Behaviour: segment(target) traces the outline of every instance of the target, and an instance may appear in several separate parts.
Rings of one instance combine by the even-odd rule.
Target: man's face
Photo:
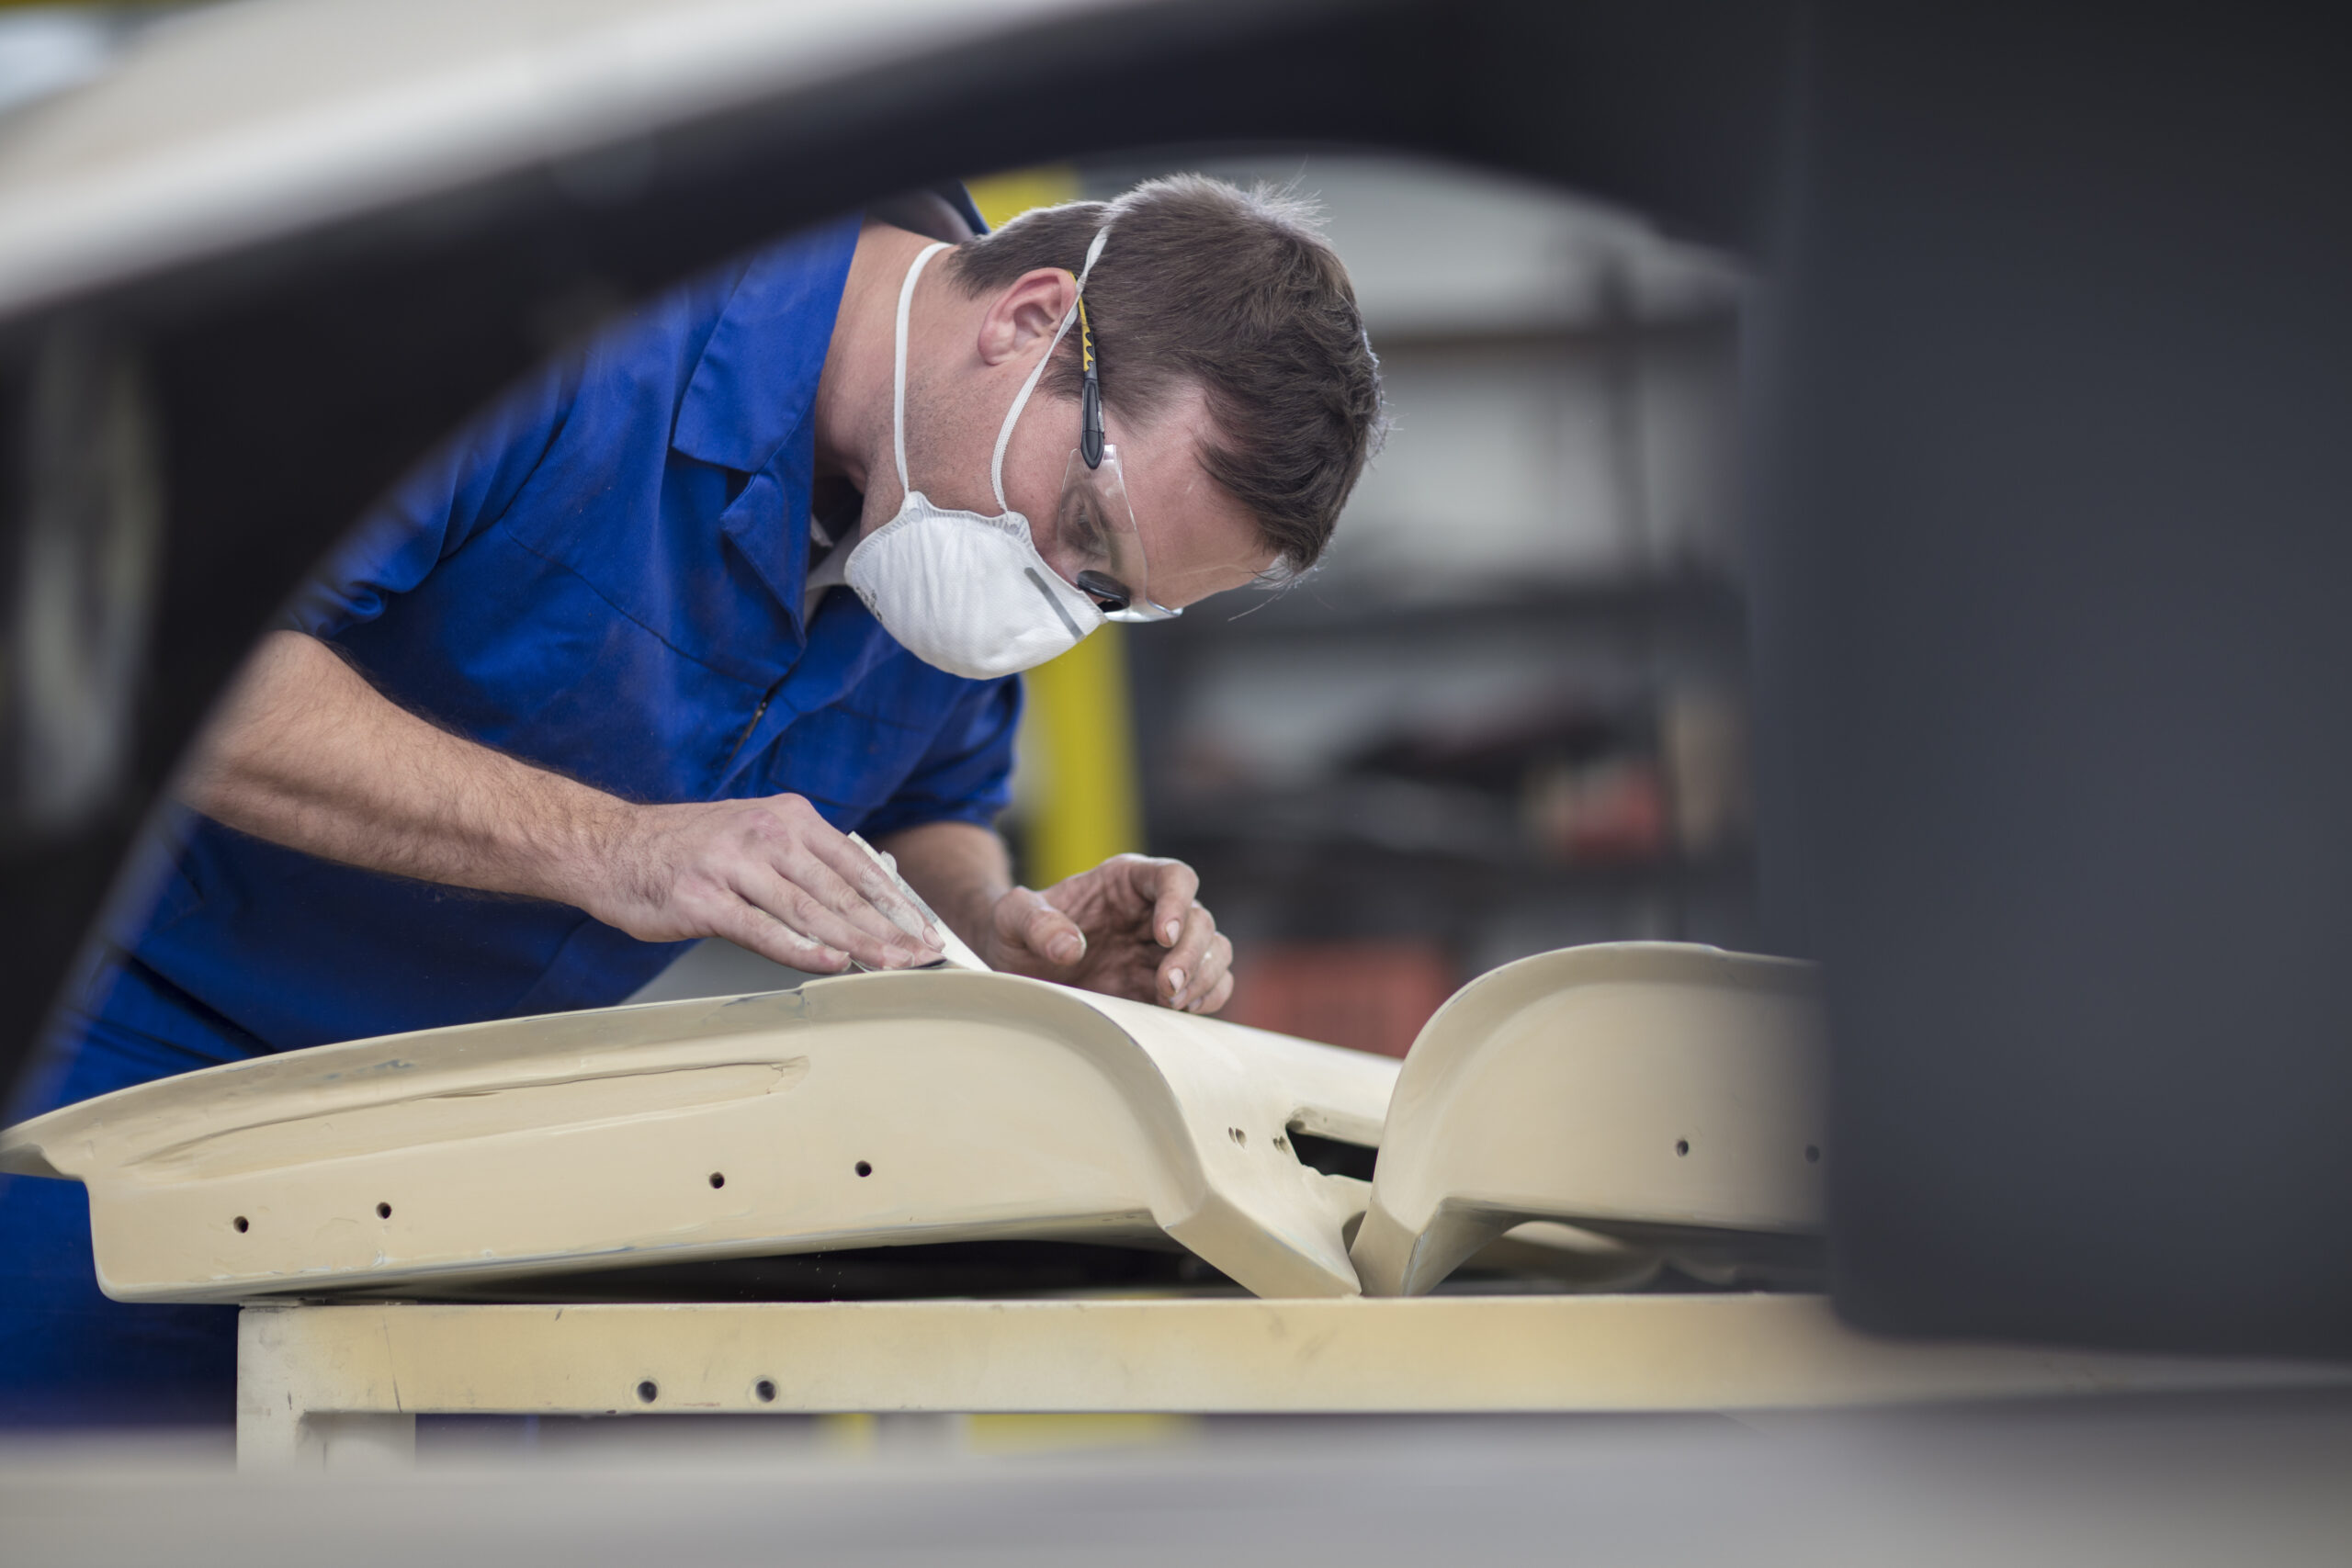
[[[1116,450],[1135,536],[1148,570],[1144,583],[1125,583],[1166,608],[1180,609],[1216,592],[1246,586],[1275,564],[1248,512],[1211,478],[1200,460],[1204,444],[1215,433],[1204,396],[1194,389],[1147,424],[1132,426],[1106,409],[1105,435]],[[1114,499],[1084,494],[1065,506],[1065,479],[1080,434],[1078,401],[1038,394],[1023,412],[1006,455],[1005,487],[1009,505],[1029,518],[1039,552],[1064,580],[1076,584],[1082,571],[1114,571],[1103,548],[1102,533],[1128,526]]]

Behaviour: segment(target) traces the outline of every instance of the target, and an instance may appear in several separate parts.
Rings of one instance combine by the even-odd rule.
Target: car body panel
[[[1394,1062],[1010,976],[943,971],[842,976],[776,993],[548,1015],[317,1047],[165,1079],[62,1109],[0,1135],[0,1168],[85,1182],[101,1287],[119,1300],[198,1301],[399,1287],[881,1245],[1002,1238],[1176,1241],[1261,1295],[1353,1294],[1341,1230],[1361,1211],[1365,1184],[1310,1169],[1288,1145],[1293,1125],[1354,1141],[1376,1140]]]
[[[1810,965],[1688,944],[1626,942],[1566,949],[1507,964],[1467,985],[1427,1023],[1407,1058],[1392,1099],[1370,1208],[1351,1248],[1363,1287],[1373,1294],[1424,1294],[1480,1247],[1527,1221],[1553,1221],[1701,1255],[1733,1256],[1746,1243],[1769,1255],[1779,1239],[1819,1235],[1825,1226],[1821,1153],[1826,1138],[1826,1064]]]

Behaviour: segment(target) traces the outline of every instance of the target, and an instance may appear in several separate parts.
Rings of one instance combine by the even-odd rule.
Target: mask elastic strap
[[[1002,465],[1015,423],[1061,342],[1079,315],[1077,297],[1063,318],[1046,351],[1029,374],[1008,412],[996,442],[991,468],[991,481],[1000,513],[1009,512],[1001,482]],[[1082,296],[1086,281],[1106,242],[1110,227],[1106,224],[1092,239],[1076,279],[1079,298]]]
[[[903,493],[910,490],[906,455],[904,410],[907,378],[908,340],[911,301],[920,274],[934,254],[951,247],[937,242],[925,248],[911,261],[903,282],[896,314],[894,405],[893,410],[894,443],[898,475]]]

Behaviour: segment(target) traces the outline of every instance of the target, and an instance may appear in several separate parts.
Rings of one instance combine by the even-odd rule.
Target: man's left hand
[[[1215,1013],[1232,993],[1231,942],[1216,931],[1214,918],[1197,900],[1198,876],[1182,862],[1124,853],[1041,891],[1016,887],[995,902],[984,959],[995,968],[1200,1013]]]

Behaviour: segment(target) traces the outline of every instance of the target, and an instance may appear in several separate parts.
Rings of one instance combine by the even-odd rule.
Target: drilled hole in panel
[[[855,1174],[861,1178],[869,1177],[872,1173],[873,1168],[870,1163],[865,1160],[858,1160],[854,1166]]]
[[[1690,1145],[1688,1140],[1678,1140],[1675,1145],[1675,1151],[1679,1156],[1685,1156],[1689,1154]]]
[[[389,1219],[392,1213],[392,1206],[388,1202],[379,1201],[376,1206],[376,1212],[379,1219]]]
[[[756,1383],[754,1389],[756,1397],[763,1403],[773,1403],[776,1397],[776,1387],[773,1381],[763,1379]]]
[[[249,1228],[249,1222],[246,1216],[239,1215],[232,1220],[232,1226],[235,1231],[241,1234],[247,1232]]]
[[[1292,1152],[1303,1166],[1325,1175],[1347,1177],[1368,1181],[1373,1179],[1378,1150],[1366,1145],[1301,1132],[1295,1127],[1290,1130],[1289,1138]]]
[[[708,1177],[708,1185],[715,1190],[723,1188],[726,1180],[724,1174],[719,1172],[712,1172]]]
[[[640,1381],[636,1389],[636,1393],[640,1402],[647,1404],[654,1403],[658,1397],[658,1386],[652,1380]]]

